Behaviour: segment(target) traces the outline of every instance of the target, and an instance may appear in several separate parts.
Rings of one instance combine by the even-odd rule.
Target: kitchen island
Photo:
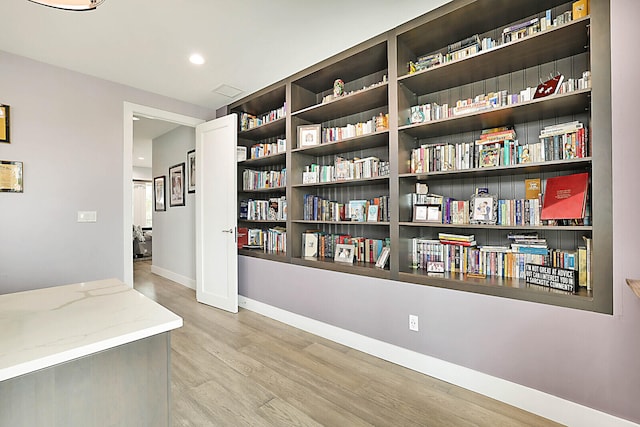
[[[118,280],[110,279],[0,295],[0,426],[170,426],[170,331],[183,326],[181,318]]]

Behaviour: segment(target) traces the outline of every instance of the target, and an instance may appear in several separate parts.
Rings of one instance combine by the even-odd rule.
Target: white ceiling
[[[234,1],[208,0],[108,0],[92,12],[69,12],[42,6],[26,0],[0,0],[0,16],[2,20],[0,35],[0,49],[12,53],[212,109],[217,109],[359,43],[384,32],[449,1],[447,0],[324,0],[320,2],[305,0],[256,0]],[[240,89],[241,93],[233,99],[211,92],[223,84]],[[199,67],[188,62],[188,57],[195,52],[202,54],[207,62]]]

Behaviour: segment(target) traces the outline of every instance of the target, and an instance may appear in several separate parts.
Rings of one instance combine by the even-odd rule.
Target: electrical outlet
[[[418,316],[416,315],[409,315],[409,329],[412,331],[419,331],[419,323]]]

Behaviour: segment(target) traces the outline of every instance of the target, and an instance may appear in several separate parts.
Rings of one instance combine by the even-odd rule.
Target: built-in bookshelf
[[[259,93],[234,107],[230,111],[239,115],[238,150],[238,239],[246,238],[246,245],[238,249],[239,253],[268,259],[281,260],[286,257],[286,215],[288,207],[286,193],[287,166],[286,122],[287,118],[286,86],[282,84]]]
[[[592,2],[588,16],[572,17],[572,2],[553,0],[517,2],[480,0],[455,1],[313,66],[230,106],[229,111],[260,117],[284,107],[287,115],[250,129],[238,129],[239,144],[248,148],[260,144],[286,145],[286,150],[239,162],[239,184],[245,170],[269,171],[286,170],[286,186],[246,192],[240,188],[239,198],[286,197],[287,219],[264,224],[240,220],[238,225],[286,227],[286,253],[273,258],[303,266],[602,312],[612,312],[611,239],[611,130],[608,2]],[[473,237],[475,246],[506,263],[507,256],[495,254],[510,248],[509,234],[535,235],[565,267],[574,262],[589,241],[589,256],[599,261],[590,265],[590,285],[571,292],[530,284],[519,273],[471,272],[466,263],[441,273],[415,267],[415,241],[437,240],[441,232]],[[540,209],[541,198],[535,203],[525,198],[525,180],[539,180],[543,191],[548,178],[583,173],[589,173],[588,214],[583,221],[542,221],[528,209]],[[471,202],[479,188],[488,191],[515,220],[488,221],[419,221],[414,218],[416,183],[449,201]],[[381,268],[366,262],[337,263],[329,249],[328,256],[305,257],[304,236],[310,232],[322,236],[349,236],[384,242],[391,247],[389,261]],[[573,139],[573,151],[578,140],[579,154],[548,155],[554,149],[552,139],[544,139],[548,129],[567,123],[579,123],[583,133]],[[484,156],[482,139],[493,127],[514,132],[510,142],[495,144],[499,153],[511,153],[493,164],[478,163],[479,156]],[[352,220],[347,213],[351,202],[377,204],[384,200],[386,218]],[[415,157],[440,150],[453,165],[415,168]],[[538,98],[534,92],[540,83],[562,74],[563,80],[557,92]],[[340,172],[358,162],[366,162],[367,173],[351,175]],[[240,254],[271,258],[262,251],[250,250]],[[302,141],[301,132],[313,132],[313,138]],[[534,222],[520,218],[526,208]]]

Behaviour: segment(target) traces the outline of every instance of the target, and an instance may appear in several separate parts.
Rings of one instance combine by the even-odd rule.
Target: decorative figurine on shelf
[[[339,97],[344,95],[344,82],[340,79],[336,79],[334,82],[334,86],[333,91],[334,97]]]

